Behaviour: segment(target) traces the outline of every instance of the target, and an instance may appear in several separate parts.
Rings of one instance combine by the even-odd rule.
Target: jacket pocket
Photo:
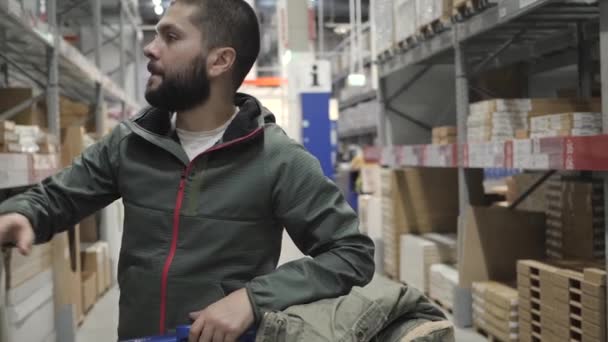
[[[189,317],[189,313],[200,311],[225,297],[225,293],[220,283],[216,283],[212,282],[208,279],[198,280],[194,277],[191,279],[169,277],[167,285],[167,329],[173,329],[179,325],[188,324],[192,323]]]
[[[152,272],[146,272],[136,267],[130,267],[121,273],[119,282],[120,288],[119,321],[118,335],[120,340],[156,335],[159,333],[160,285],[160,275]]]

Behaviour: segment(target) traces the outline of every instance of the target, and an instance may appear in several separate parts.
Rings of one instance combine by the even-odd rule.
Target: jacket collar
[[[189,159],[178,141],[174,138],[174,134],[171,125],[171,113],[152,107],[148,107],[140,112],[134,119],[127,121],[134,133],[152,143],[168,151],[182,161],[185,165],[189,165]],[[263,108],[257,99],[252,96],[238,92],[235,97],[235,105],[240,109],[236,116],[226,130],[220,143],[229,143],[233,141],[237,142],[244,138],[249,136],[257,130],[262,128],[266,123],[275,123],[275,118],[267,109]]]

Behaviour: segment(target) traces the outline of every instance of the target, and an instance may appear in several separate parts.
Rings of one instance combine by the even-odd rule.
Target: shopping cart
[[[183,326],[178,326],[173,334],[162,336],[150,337],[146,337],[128,340],[122,341],[120,342],[187,342],[189,337],[190,329],[190,325],[185,325]],[[248,330],[245,334],[238,339],[238,342],[255,342],[256,336],[256,332],[254,328]]]

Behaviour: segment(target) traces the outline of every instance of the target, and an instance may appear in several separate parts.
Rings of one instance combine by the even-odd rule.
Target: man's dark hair
[[[191,18],[194,24],[201,28],[203,35],[206,39],[208,49],[223,47],[233,47],[236,52],[236,59],[234,67],[234,82],[235,90],[239,88],[257,60],[260,50],[260,30],[257,15],[251,6],[245,0],[178,0],[188,4],[198,6],[199,10],[197,14]]]

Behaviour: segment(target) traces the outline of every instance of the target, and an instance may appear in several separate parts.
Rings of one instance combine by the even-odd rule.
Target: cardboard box
[[[433,137],[440,138],[450,137],[453,136],[457,136],[457,127],[453,126],[443,126],[441,127],[437,127],[433,128],[432,133]]]
[[[458,187],[456,170],[442,169],[422,169],[388,170],[382,169],[381,174],[382,218],[385,261],[385,272],[394,279],[399,279],[399,264],[400,236],[404,234],[417,233],[421,234],[435,232],[456,232],[458,207],[457,192]]]
[[[97,218],[95,214],[83,219],[80,223],[80,241],[83,243],[94,243],[99,241],[99,235],[97,223]]]
[[[364,165],[361,169],[361,189],[362,193],[367,194],[379,194],[381,189],[381,166],[376,164],[370,165]]]
[[[542,176],[540,174],[532,173],[524,173],[516,175],[510,177],[506,179],[507,191],[506,198],[508,203],[512,203],[516,200]],[[539,187],[522,202],[521,202],[517,208],[519,210],[529,211],[543,213],[547,210],[547,204],[546,193],[548,186],[546,182]]]
[[[97,285],[97,277],[96,273],[92,272],[82,272],[82,304],[84,312],[86,313],[92,308],[96,301],[98,292]]]
[[[47,270],[51,267],[52,256],[52,252],[50,244],[42,244],[33,247],[30,255],[26,257],[21,255],[16,249],[10,251],[10,257],[7,270],[7,274],[9,289],[15,288],[19,286],[43,272]]]
[[[75,316],[75,325],[76,327],[83,317],[82,300],[82,290],[80,246],[79,226],[75,226],[70,232],[65,232],[55,235],[52,242],[53,254],[54,292],[55,306],[56,314],[64,305],[73,305]]]
[[[105,258],[105,253],[103,247],[97,243],[89,246],[82,245],[83,251],[81,252],[82,266],[82,273],[92,273],[96,275],[96,298],[101,296],[105,291],[107,289],[105,275],[106,271]]]
[[[602,286],[606,286],[606,272],[605,270],[590,268],[586,268],[588,269],[584,269],[584,280],[595,285]]]
[[[400,270],[399,279],[403,282],[408,284],[422,291],[427,294],[430,293],[430,269],[432,265],[448,262],[448,260],[443,258],[439,247],[436,243],[414,235],[402,235],[400,246]]]
[[[463,236],[461,237],[463,245],[459,267],[460,287],[470,288],[473,282],[494,280],[507,283],[516,279],[516,264],[517,260],[528,258],[540,258],[544,257],[545,225],[545,216],[542,214],[514,211],[505,208],[493,207],[489,208],[481,207],[469,207],[466,212],[463,225]]]
[[[14,133],[16,124],[14,121],[6,120],[0,120],[0,134],[3,134],[8,132],[10,133]]]
[[[528,129],[519,129],[515,131],[515,138],[518,139],[529,139],[530,135],[530,133]]]
[[[71,126],[62,130],[62,166],[65,167],[70,166],[75,158],[81,155],[84,149],[84,137],[85,131],[82,126]]]
[[[34,97],[34,91],[30,88],[0,88],[0,113],[9,110],[26,101]],[[46,125],[46,116],[40,109],[40,104],[34,104],[20,112],[12,118],[17,124],[24,125],[35,125],[45,127]],[[40,102],[44,102],[43,98]]]

